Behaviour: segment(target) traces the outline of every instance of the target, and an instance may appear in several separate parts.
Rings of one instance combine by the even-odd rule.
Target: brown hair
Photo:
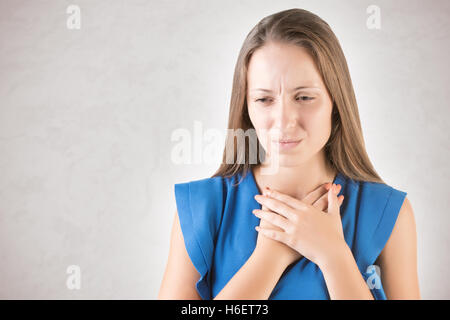
[[[294,8],[273,14],[262,19],[248,34],[239,53],[234,73],[225,150],[223,154],[223,161],[219,168],[212,177],[220,176],[229,177],[241,172],[244,177],[252,167],[261,163],[259,157],[256,164],[249,163],[249,148],[245,142],[242,147],[236,147],[236,137],[231,133],[239,129],[243,130],[254,129],[249,117],[246,99],[248,64],[253,53],[270,41],[287,43],[296,45],[308,50],[315,62],[333,102],[332,127],[329,139],[325,146],[325,154],[331,165],[336,171],[354,180],[377,182],[384,183],[375,170],[369,159],[365,147],[358,109],[353,87],[346,60],[338,40],[328,24],[318,16],[306,10]],[[230,149],[234,151],[233,157],[236,156],[236,160],[241,159],[230,164],[226,162],[226,151]],[[263,149],[258,139],[257,148]]]

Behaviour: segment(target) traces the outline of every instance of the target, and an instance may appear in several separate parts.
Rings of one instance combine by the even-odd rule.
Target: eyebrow
[[[295,88],[290,91],[293,92],[302,89],[317,89],[321,90],[317,87],[311,86],[299,86]],[[261,91],[265,92],[272,93],[272,91],[268,89],[260,88],[250,89],[251,92],[256,91]]]

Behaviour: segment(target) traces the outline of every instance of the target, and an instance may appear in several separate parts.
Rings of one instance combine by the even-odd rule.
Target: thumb
[[[337,188],[337,187],[334,183],[330,189],[329,188],[328,195],[328,205],[327,212],[331,214],[335,214],[339,213],[339,207],[340,205],[337,196],[337,192],[335,191]]]

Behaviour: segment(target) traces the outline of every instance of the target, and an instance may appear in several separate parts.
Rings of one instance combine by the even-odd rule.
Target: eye
[[[261,98],[254,101],[256,102],[260,102],[264,103],[267,102],[265,101],[269,99],[265,98]]]
[[[295,99],[298,101],[298,100],[303,101],[309,101],[314,100],[314,97],[304,96],[299,96]],[[298,99],[299,98],[301,99]]]

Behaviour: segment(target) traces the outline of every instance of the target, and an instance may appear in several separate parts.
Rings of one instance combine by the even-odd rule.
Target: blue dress
[[[229,178],[216,177],[175,184],[174,189],[178,214],[186,248],[191,261],[200,275],[196,288],[202,299],[213,299],[250,257],[255,247],[258,234],[254,227],[259,225],[260,219],[252,214],[253,209],[261,209],[261,205],[254,199],[254,195],[260,194],[253,172],[251,169],[238,186],[232,186],[242,179],[241,172]],[[384,247],[392,231],[399,212],[407,193],[381,183],[355,181],[338,172],[333,182],[342,186],[339,195],[343,194],[345,198],[340,208],[343,229],[345,240],[351,250],[360,271],[375,299],[386,299],[379,273],[383,272],[374,263]],[[315,300],[330,299],[324,278],[320,268],[313,262],[303,257],[287,267],[268,299],[300,300],[304,299]]]

